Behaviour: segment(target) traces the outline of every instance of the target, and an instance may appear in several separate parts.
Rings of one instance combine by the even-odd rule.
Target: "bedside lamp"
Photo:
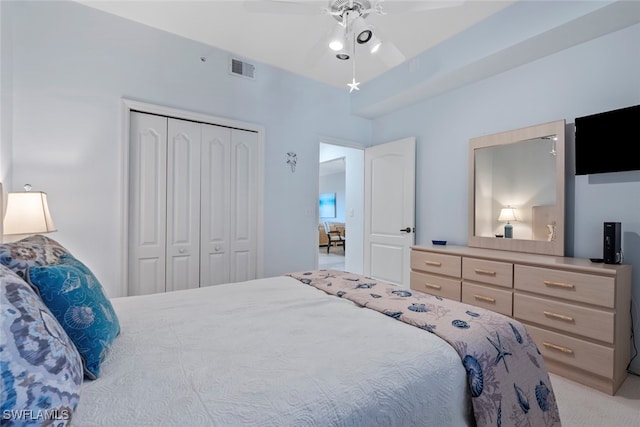
[[[4,220],[4,235],[37,234],[46,233],[57,231],[53,223],[48,206],[46,193],[37,191],[31,191],[31,186],[27,184],[24,192],[13,192],[7,193],[7,201],[6,212]]]
[[[513,238],[513,227],[510,223],[510,221],[517,221],[516,211],[513,207],[507,206],[508,207],[502,208],[499,216],[498,221],[506,221],[507,223],[504,227],[504,238]]]

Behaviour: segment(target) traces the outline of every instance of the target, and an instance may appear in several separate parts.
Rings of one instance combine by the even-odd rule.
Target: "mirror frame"
[[[489,135],[469,139],[469,184],[468,247],[474,247],[559,256],[564,256],[565,222],[565,120],[556,121]],[[475,236],[475,149],[502,145],[544,137],[556,134],[556,204],[557,208],[556,231],[555,239],[551,242],[545,241]]]

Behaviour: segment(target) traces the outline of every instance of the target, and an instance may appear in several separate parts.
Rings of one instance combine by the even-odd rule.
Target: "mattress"
[[[465,370],[457,353],[450,345],[435,335],[305,285],[290,277],[275,277],[197,289],[150,295],[111,299],[122,329],[103,365],[100,379],[84,382],[73,424],[80,426],[420,426],[435,425],[460,426],[473,424]]]

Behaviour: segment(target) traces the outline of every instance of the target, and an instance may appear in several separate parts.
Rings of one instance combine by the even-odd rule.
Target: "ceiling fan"
[[[335,53],[335,57],[340,60],[347,60],[352,57],[355,49],[354,43],[367,46],[370,54],[385,53],[381,48],[384,44],[389,55],[381,55],[381,59],[390,66],[396,65],[405,59],[400,50],[395,47],[391,41],[381,39],[380,30],[364,21],[370,14],[385,15],[389,13],[405,13],[452,7],[462,5],[464,1],[449,0],[429,1],[357,0],[328,0],[328,6],[324,8],[319,8],[315,1],[303,0],[269,0],[265,1],[245,1],[246,9],[255,12],[259,12],[291,14],[315,14],[322,13],[334,17],[338,25],[332,30],[328,41],[324,41],[325,45]]]
[[[374,33],[374,27],[366,23],[365,18],[371,13],[375,13],[384,14],[379,1],[372,6],[370,0],[331,0],[329,4],[329,8],[326,13],[332,16],[337,20],[338,24],[329,40],[328,46],[332,51],[336,52],[335,57],[340,60],[347,60],[351,58],[354,49],[353,42],[362,45],[368,44],[370,54],[377,53],[382,44],[382,40]]]
[[[334,18],[337,22],[327,34],[320,39],[314,48],[310,50],[308,56],[320,57],[318,50],[329,50],[340,61],[354,59],[357,46],[366,48],[369,54],[374,55],[382,61],[387,67],[392,67],[404,62],[406,56],[391,41],[382,37],[379,29],[367,23],[366,19],[370,14],[383,15],[390,13],[408,13],[462,5],[464,1],[449,0],[431,1],[351,0],[328,0],[328,5],[322,9],[316,2],[305,0],[269,0],[265,1],[245,1],[245,8],[249,11],[263,13],[272,13],[306,15],[315,15],[322,13]],[[359,90],[355,77],[355,61],[353,82],[349,84],[351,91]]]

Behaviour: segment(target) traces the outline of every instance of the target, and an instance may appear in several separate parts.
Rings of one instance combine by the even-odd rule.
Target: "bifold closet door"
[[[231,240],[230,255],[231,281],[235,282],[255,279],[257,275],[257,217],[258,195],[257,189],[258,185],[258,134],[254,132],[236,129],[231,129],[231,210],[232,214],[230,224]]]
[[[199,245],[200,221],[200,156],[201,128],[199,123],[132,111],[130,118],[130,160],[129,241],[129,294],[138,295],[199,287],[199,277],[200,251]]]
[[[138,295],[255,279],[257,275],[257,228],[259,145],[258,133],[137,112],[131,112],[130,128],[129,273],[129,294]]]
[[[168,118],[167,144],[167,208],[166,219],[167,223],[166,266],[166,291],[200,287],[200,185],[201,123]]]
[[[128,277],[129,295],[142,295],[165,291],[166,249],[166,193],[167,141],[167,118],[144,113],[132,112],[130,116],[129,196]]]
[[[228,225],[231,217],[230,206],[230,166],[231,128],[202,124],[201,165],[201,241],[200,278],[202,287],[230,282],[229,254],[230,242],[230,229]]]
[[[258,135],[254,132],[211,125],[203,125],[202,151],[201,226],[201,286],[256,279],[257,251],[257,203]]]

